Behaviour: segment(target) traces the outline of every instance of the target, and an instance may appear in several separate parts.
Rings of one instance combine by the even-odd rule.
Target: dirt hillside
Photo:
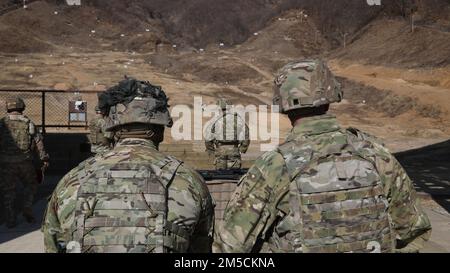
[[[444,67],[450,65],[450,20],[448,29],[434,24],[421,23],[416,25],[413,32],[412,32],[410,23],[404,20],[383,18],[375,21],[367,26],[363,33],[345,48],[341,48],[335,52],[334,57],[368,64],[374,64],[390,66],[413,68],[425,68]]]
[[[406,148],[447,138],[450,134],[449,83],[449,35],[445,27],[448,21],[448,1],[433,0],[422,6],[406,1],[391,1],[380,7],[370,7],[363,1],[324,1],[253,0],[239,1],[239,9],[234,1],[217,0],[213,2],[204,0],[144,1],[93,0],[83,2],[82,7],[70,7],[59,1],[33,1],[26,10],[22,8],[0,15],[0,63],[2,67],[0,87],[7,88],[101,89],[116,83],[125,75],[146,79],[163,86],[170,96],[172,105],[180,103],[192,105],[194,95],[202,96],[205,103],[211,103],[220,96],[242,104],[271,104],[273,75],[284,64],[295,59],[321,57],[328,59],[334,72],[340,76],[345,88],[346,100],[341,104],[332,107],[342,124],[360,127],[387,140],[396,147]],[[408,32],[408,16],[419,11],[422,17],[417,19],[415,32]],[[290,123],[283,117],[281,123],[282,136],[289,131]],[[54,98],[54,107],[64,107],[61,98]],[[342,42],[342,33],[348,33],[345,49]],[[95,106],[95,96],[87,98]]]

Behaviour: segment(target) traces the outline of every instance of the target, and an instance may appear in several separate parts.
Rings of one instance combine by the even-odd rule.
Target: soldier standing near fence
[[[48,168],[49,155],[45,152],[42,135],[37,131],[33,122],[23,114],[25,107],[24,101],[20,98],[17,98],[7,101],[7,116],[0,120],[0,162],[1,166],[0,173],[0,187],[3,197],[3,207],[7,225],[10,229],[16,225],[16,216],[14,206],[16,195],[16,186],[21,182],[24,188],[23,211],[23,215],[28,222],[35,222],[32,211],[33,198],[39,182],[33,163],[33,152],[36,151],[45,168]]]
[[[105,132],[105,128],[107,120],[107,114],[100,110],[100,108],[96,105],[95,111],[97,116],[91,120],[89,124],[89,128],[90,132],[89,138],[91,146],[91,152],[95,154],[105,153],[111,149],[113,144],[112,137],[112,132]]]
[[[205,143],[206,149],[210,154],[214,154],[215,158],[214,165],[217,170],[237,169],[241,169],[241,154],[246,152],[250,144],[249,133],[249,128],[238,114],[239,113],[233,113],[228,108],[233,106],[230,102],[223,99],[218,99],[217,104],[222,111],[222,116],[215,121],[207,130],[207,135]]]

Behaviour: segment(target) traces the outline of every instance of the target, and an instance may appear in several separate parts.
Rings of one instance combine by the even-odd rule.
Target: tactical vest
[[[235,144],[239,144],[238,133],[239,128],[238,127],[238,114],[233,112],[232,126],[226,123],[230,122],[231,118],[227,117],[231,114],[224,114],[212,127],[212,132],[213,134],[216,138],[216,144],[227,144],[231,145]],[[221,136],[217,136],[216,133],[216,127],[218,122],[221,122],[222,129],[221,132]]]
[[[72,228],[72,241],[68,243],[66,249],[68,253],[87,252],[117,253],[124,252],[142,253],[187,252],[192,233],[167,220],[168,206],[168,189],[181,162],[173,158],[169,157],[154,164],[142,165],[131,165],[127,163],[106,164],[101,162],[94,164],[92,169],[79,176],[80,186],[78,190],[74,224]]]
[[[331,139],[320,139],[322,147],[321,151],[314,150],[314,142],[308,140],[308,135],[303,139],[291,141],[280,146],[279,151],[284,157],[291,181],[289,194],[290,210],[289,217],[293,227],[292,233],[294,251],[306,253],[317,252],[391,252],[394,248],[394,238],[388,213],[388,202],[384,192],[380,176],[375,165],[375,159],[378,155],[372,147],[371,142],[347,130],[336,132]]]
[[[0,121],[0,145],[2,153],[1,156],[4,157],[27,157],[31,155],[31,151],[32,137],[30,131],[30,120],[23,116],[18,116],[12,119],[8,116],[7,116]]]

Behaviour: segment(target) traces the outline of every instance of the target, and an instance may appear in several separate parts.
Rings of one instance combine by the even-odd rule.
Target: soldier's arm
[[[263,239],[265,231],[273,224],[279,214],[277,207],[282,198],[286,193],[289,183],[289,179],[286,170],[284,160],[280,154],[272,152],[264,155],[259,159],[255,163],[246,175],[241,180],[232,198],[226,208],[222,227],[216,231],[213,247],[213,252],[229,252],[246,253],[251,252],[258,241]]]
[[[242,140],[239,147],[239,151],[242,153],[246,153],[248,149],[250,144],[250,140],[249,129],[247,125],[245,123],[245,136],[243,142]]]
[[[214,226],[214,212],[213,207],[211,204],[210,207],[212,209],[205,209],[205,210],[200,217],[199,221],[194,232],[192,236],[192,241],[189,247],[188,253],[210,253],[213,240]]]
[[[41,230],[43,232],[44,240],[44,246],[45,252],[50,253],[57,253],[59,252],[57,235],[62,233],[57,215],[57,198],[55,192],[51,197],[47,206],[47,208],[44,217],[44,221]]]
[[[214,219],[213,202],[205,183],[200,175],[189,167],[183,163],[178,169],[175,177],[171,184],[169,192],[169,206],[168,221],[174,223],[181,225],[186,227],[186,231],[190,232],[189,244],[187,252],[192,253],[206,253],[211,252],[212,238],[213,240]]]
[[[396,247],[398,252],[418,252],[429,238],[431,234],[431,225],[427,216],[424,212],[420,204],[412,182],[406,172],[397,160],[390,153],[383,159],[378,159],[378,167],[381,173],[390,206],[389,213],[392,219],[394,231],[396,235]]]
[[[215,134],[215,130],[216,122],[219,120],[215,120],[215,121],[207,126],[206,130],[205,143],[206,151],[210,154],[214,152],[215,150],[215,140],[216,142]]]
[[[36,130],[35,125],[31,122],[30,121],[29,128],[30,134],[32,137],[35,144],[36,149],[38,153],[40,160],[47,162],[49,159],[49,155],[46,153],[43,140],[43,136]]]
[[[189,248],[189,252],[194,253],[210,253],[212,247],[214,232],[214,205],[213,200],[209,191],[202,177],[195,171],[191,170],[191,175],[196,181],[197,188],[199,200],[201,203],[201,212],[199,220],[193,233],[192,240]]]
[[[189,252],[194,253],[210,253],[213,241],[214,229],[214,207],[212,199],[209,193],[203,195],[202,200],[202,212],[192,237],[192,241],[189,248]]]
[[[70,236],[69,231],[74,218],[74,214],[76,202],[76,196],[79,184],[77,182],[77,177],[75,173],[77,169],[75,169],[61,179],[51,197],[46,210],[41,230],[44,236],[44,243],[45,251],[49,253],[55,253],[60,252],[63,247],[67,244],[67,240]]]
[[[210,131],[212,130],[210,126],[207,130],[207,133],[205,143],[206,151],[210,154],[215,151],[215,141],[213,133]]]

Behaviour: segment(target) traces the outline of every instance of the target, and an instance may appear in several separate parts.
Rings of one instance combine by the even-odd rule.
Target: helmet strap
[[[143,128],[139,129],[123,129],[116,132],[116,135],[119,140],[129,138],[137,138],[151,140],[153,143],[158,144],[163,141],[164,132],[160,133],[159,134],[158,130],[155,130],[148,128],[145,129]]]

